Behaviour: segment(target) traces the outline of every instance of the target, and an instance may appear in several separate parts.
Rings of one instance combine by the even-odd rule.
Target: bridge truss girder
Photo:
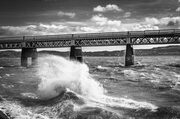
[[[180,36],[149,36],[147,37],[125,37],[119,38],[121,37],[111,38],[102,38],[78,39],[79,38],[75,39],[61,40],[50,40],[52,39],[47,40],[35,41],[37,40],[31,41],[26,41],[20,42],[22,41],[12,42],[0,42],[0,49],[12,49],[31,48],[45,48],[62,47],[79,46],[83,47],[94,46],[114,46],[130,44],[133,45],[142,45],[161,44],[179,44],[180,42]],[[130,41],[127,40],[130,39]]]

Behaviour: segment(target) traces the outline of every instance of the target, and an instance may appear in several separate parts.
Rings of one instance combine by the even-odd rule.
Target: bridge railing
[[[14,36],[12,37],[0,37],[0,42],[12,42],[23,41],[24,37],[22,36]]]
[[[180,29],[167,29],[165,30],[154,30],[136,31],[118,32],[113,32],[95,33],[89,33],[73,34],[69,34],[53,35],[49,35],[31,36],[23,36],[5,37],[0,37],[0,42],[15,42],[19,41],[23,42],[30,41],[47,41],[64,40],[81,39],[91,39],[96,38],[94,39],[103,38],[117,38],[136,37],[159,36],[163,35],[164,36],[169,35],[180,34]]]
[[[160,30],[159,35],[164,35],[175,34],[175,30],[173,29],[168,29],[166,30]]]
[[[173,35],[177,32],[176,31],[175,29],[166,29],[164,30],[147,30],[143,33],[146,33],[144,34],[145,36],[150,35]]]
[[[86,38],[97,38],[110,37],[116,37],[121,36],[121,37],[125,36],[123,37],[127,36],[128,33],[126,32],[106,32],[102,33],[86,33],[78,34],[74,34],[74,38],[83,38],[81,39]]]
[[[130,31],[129,34],[130,37],[142,36],[146,33],[143,31]]]
[[[34,36],[25,36],[25,40],[28,41],[33,41],[46,40],[61,40],[65,39],[63,40],[70,39],[71,39],[73,34],[63,34],[59,35],[48,35]]]

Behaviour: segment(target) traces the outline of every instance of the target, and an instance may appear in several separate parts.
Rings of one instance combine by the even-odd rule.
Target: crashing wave
[[[104,119],[117,118],[117,119],[124,118],[119,111],[130,110],[148,110],[151,112],[155,112],[158,107],[150,103],[141,101],[136,101],[132,99],[122,98],[107,96],[106,91],[103,87],[101,83],[95,80],[89,73],[89,67],[85,64],[67,60],[61,57],[53,56],[48,56],[40,58],[39,62],[38,71],[38,75],[41,80],[38,86],[38,90],[36,94],[30,93],[21,93],[22,98],[15,102],[2,101],[0,104],[0,109],[6,114],[13,118],[18,119],[22,119],[27,118],[32,119],[51,119],[49,118],[55,119],[60,118],[64,119],[69,118],[77,119],[84,118],[91,118],[95,119],[102,118]],[[126,74],[133,73],[132,71],[125,71]]]

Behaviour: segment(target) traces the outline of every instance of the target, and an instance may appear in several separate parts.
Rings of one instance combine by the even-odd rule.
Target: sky
[[[62,34],[85,33],[108,32],[131,31],[147,30],[170,29],[176,29],[180,28],[180,0],[0,0],[0,36],[29,35],[49,35]],[[104,47],[98,48],[93,47],[89,48],[83,48],[86,50],[115,50],[120,48],[118,47]],[[138,47],[146,48],[155,47],[151,45],[152,46],[140,46]]]

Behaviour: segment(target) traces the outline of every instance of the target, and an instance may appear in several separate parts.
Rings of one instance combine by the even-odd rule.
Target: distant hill
[[[151,56],[168,55],[179,55],[180,57],[180,46],[169,46],[165,47],[160,47],[149,49],[139,49],[135,50],[135,55],[138,56]],[[83,52],[83,56],[93,56],[91,57],[96,56],[97,58],[97,56],[101,57],[99,56],[107,56],[105,57],[112,56],[123,56],[125,52],[126,51],[99,51],[95,52]],[[12,51],[9,50],[5,51],[0,51],[0,57],[9,57],[13,58],[22,56],[21,55],[21,52],[19,52],[11,50]],[[61,56],[69,56],[69,52],[52,51],[45,50],[43,51],[39,51],[38,53],[39,55],[48,54],[56,55]]]
[[[68,56],[69,54],[69,52],[66,52],[54,51],[42,50],[44,51],[40,51],[39,50],[38,55],[48,54],[60,56]]]
[[[19,52],[11,50],[6,50],[8,51],[0,51],[0,58],[4,57],[13,58],[20,57],[21,56],[21,52]]]
[[[168,46],[166,47],[160,47],[149,49],[138,49],[134,50],[134,54],[137,56],[151,56],[166,55],[180,55],[180,46]],[[101,51],[97,52],[85,52],[83,53],[85,57],[86,56],[123,56],[125,52],[126,51]]]
[[[160,47],[149,49],[145,49],[135,50],[135,55],[140,56],[151,56],[166,55],[180,55],[180,46],[167,46],[165,47]]]

